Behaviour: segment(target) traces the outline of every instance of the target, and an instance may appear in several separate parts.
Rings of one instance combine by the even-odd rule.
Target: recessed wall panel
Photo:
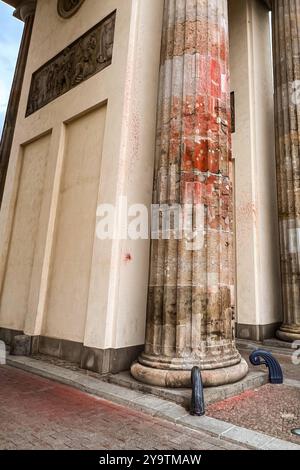
[[[32,271],[38,239],[41,240],[39,236],[42,204],[46,185],[46,173],[51,135],[48,134],[23,147],[22,165],[15,211],[5,275],[1,299],[0,310],[1,326],[5,325],[8,328],[23,330],[27,311]],[[41,265],[43,260],[39,260]]]
[[[95,234],[96,214],[100,174],[102,150],[106,111],[106,105],[84,115],[67,125],[63,172],[60,191],[56,232],[54,244],[48,297],[43,335],[82,342],[84,336],[93,246]]]

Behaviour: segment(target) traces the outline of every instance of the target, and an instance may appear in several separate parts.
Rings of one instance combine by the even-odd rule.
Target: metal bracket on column
[[[269,370],[269,382],[273,384],[283,384],[283,375],[281,367],[279,363],[272,355],[272,353],[264,350],[256,349],[258,350],[253,351],[249,357],[249,359],[252,365],[265,365]]]
[[[192,393],[191,408],[190,414],[194,416],[203,416],[205,413],[205,406],[204,401],[203,386],[200,368],[198,367],[193,367],[191,374],[192,389]]]

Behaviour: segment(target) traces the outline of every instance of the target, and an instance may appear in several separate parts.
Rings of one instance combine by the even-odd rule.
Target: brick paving
[[[300,388],[296,388],[283,385],[274,385],[268,384],[255,390],[248,391],[238,396],[210,405],[207,410],[207,415],[236,425],[264,433],[285,440],[298,444],[300,444],[300,438],[291,434],[291,429],[300,427]]]
[[[66,449],[87,450],[91,449],[104,450],[140,449],[145,450],[157,449],[162,450],[241,450],[246,448],[215,438],[203,432],[190,430],[182,427],[128,408],[114,404],[60,384],[8,366],[0,366],[0,449]]]

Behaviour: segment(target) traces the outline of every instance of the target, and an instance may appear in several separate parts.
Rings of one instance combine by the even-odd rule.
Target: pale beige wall
[[[236,131],[233,135],[233,156],[235,160],[237,278],[237,317],[240,324],[261,325],[279,322],[281,318],[281,303],[277,209],[274,126],[271,45],[268,11],[260,0],[229,0],[230,44],[231,88],[235,93],[236,109]]]
[[[27,313],[28,301],[32,283],[34,289],[38,288],[38,285],[34,285],[33,264],[40,274],[41,268],[41,263],[35,263],[39,243],[39,232],[43,232],[40,245],[44,246],[45,234],[44,228],[40,223],[42,219],[41,215],[46,186],[47,162],[49,153],[50,133],[27,145],[20,149],[21,173],[11,235],[11,239],[7,257],[7,266],[5,278],[3,283],[0,307],[0,323],[10,328],[23,330]]]
[[[102,203],[115,204],[119,196],[128,196],[129,202],[150,204],[152,190],[156,111],[163,1],[156,0],[88,0],[73,18],[64,21],[56,13],[56,1],[38,0],[36,15],[20,104],[0,219],[0,285],[5,304],[10,306],[0,309],[0,327],[24,329],[27,334],[36,335],[42,334],[82,342],[87,346],[102,348],[131,346],[144,343],[144,337],[149,257],[149,241],[135,243],[118,240],[120,221],[117,217],[114,225],[115,239],[103,242],[95,237],[96,206]],[[112,65],[25,119],[25,112],[32,72],[115,9],[117,14],[114,49]],[[16,199],[22,185],[23,175],[21,171],[22,151],[27,142],[36,141],[28,151],[34,160],[33,145],[40,145],[44,133],[48,134],[47,174],[38,231],[39,241],[34,257],[31,276],[28,269],[23,291],[29,292],[27,302],[6,294],[12,287],[12,281],[9,277],[18,248],[11,254]],[[89,159],[87,168],[82,168],[82,157]],[[90,185],[83,182],[84,176],[93,177]],[[28,232],[30,237],[33,225],[29,217]],[[86,256],[82,263],[76,257],[76,246],[81,260]],[[129,251],[131,255],[131,263],[125,260]],[[67,195],[68,184],[72,198]],[[88,114],[94,107],[99,109]],[[46,227],[43,235],[41,226]],[[32,175],[33,191],[35,182]]]

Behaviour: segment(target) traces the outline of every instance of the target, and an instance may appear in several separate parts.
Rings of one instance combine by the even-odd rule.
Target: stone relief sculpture
[[[58,0],[57,5],[57,10],[59,15],[63,18],[68,18],[76,13],[81,6],[83,4],[84,0]]]
[[[60,96],[110,65],[112,60],[114,37],[116,12],[114,12],[95,26],[35,72],[32,77],[27,107],[26,116],[28,116]]]
[[[112,52],[114,36],[114,26],[112,22],[107,22],[109,23],[106,23],[101,33],[100,49],[100,53],[99,54],[98,59],[100,63],[104,63],[112,56]]]

